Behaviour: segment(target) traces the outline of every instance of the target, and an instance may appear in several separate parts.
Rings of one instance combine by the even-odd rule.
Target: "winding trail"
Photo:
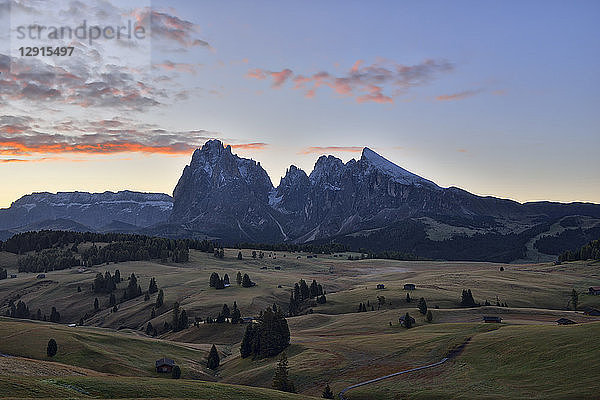
[[[419,367],[401,371],[383,376],[349,386],[343,389],[339,394],[339,400],[349,400],[343,395],[348,391],[355,388],[369,384],[377,382],[396,376],[417,371],[434,367],[438,366],[455,357],[462,351],[471,338],[469,337],[466,341],[448,354],[448,356],[437,362]]]

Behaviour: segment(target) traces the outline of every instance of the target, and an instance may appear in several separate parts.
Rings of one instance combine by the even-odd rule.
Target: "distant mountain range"
[[[173,197],[163,194],[129,192],[81,193],[34,193],[16,201],[7,209],[0,210],[0,229],[5,231],[4,236],[17,231],[58,227],[62,229],[133,232],[175,237],[188,236],[212,238],[225,243],[248,242],[325,243],[335,241],[357,249],[410,253],[427,258],[501,261],[553,259],[560,251],[577,248],[589,240],[600,237],[600,204],[536,202],[522,204],[511,200],[477,196],[456,187],[443,188],[396,165],[368,148],[364,148],[360,159],[344,163],[334,156],[321,156],[310,175],[292,164],[276,188],[259,162],[239,157],[217,140],[211,140],[195,151],[174,190]]]

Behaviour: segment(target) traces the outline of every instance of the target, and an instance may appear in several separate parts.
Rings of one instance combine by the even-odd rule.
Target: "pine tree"
[[[433,316],[431,310],[428,310],[426,316],[426,318],[427,322],[431,323],[433,319]]]
[[[252,323],[249,323],[246,328],[241,344],[240,349],[240,353],[242,358],[246,358],[252,355],[253,349],[253,343],[255,332],[254,328]]]
[[[215,370],[218,368],[220,362],[220,358],[217,350],[214,344],[213,344],[210,351],[208,355],[207,363],[207,367],[210,369]]]
[[[574,310],[577,310],[578,304],[578,294],[575,289],[572,289],[571,296],[571,300],[573,307]]]
[[[218,290],[223,289],[225,288],[224,281],[223,279],[219,279],[216,284],[215,287]]]
[[[239,251],[237,257],[238,260],[242,260],[242,255],[241,251]]]
[[[174,332],[175,332],[179,331],[180,313],[180,307],[178,302],[175,302],[173,306],[172,315],[172,328]]]
[[[242,281],[242,276],[240,271],[237,272],[236,281],[238,285],[241,285]]]
[[[156,309],[153,307],[151,311],[151,319],[154,319],[156,316]]]
[[[150,296],[148,292],[146,292],[144,296],[144,301],[148,301],[150,298]]]
[[[235,300],[231,311],[231,323],[233,324],[237,324],[240,322],[241,318],[241,314],[237,306],[237,304]]]
[[[322,398],[327,399],[334,399],[334,394],[329,385],[328,383],[322,393]]]
[[[272,387],[276,390],[278,390],[286,392],[295,393],[295,389],[294,385],[289,376],[289,369],[287,357],[284,351],[280,357],[277,364],[275,371]]]
[[[218,273],[214,272],[213,272],[210,277],[209,284],[210,287],[216,287],[218,283],[220,280]]]
[[[409,329],[412,328],[412,321],[410,316],[408,312],[405,315],[404,324],[405,328]]]
[[[116,298],[114,294],[115,293],[111,293],[110,297],[109,298],[109,305],[112,306],[116,305]]]
[[[182,308],[181,312],[178,325],[178,330],[180,330],[180,331],[188,328],[189,326],[189,322],[186,310]]]
[[[98,298],[95,298],[94,303],[94,310],[98,311],[97,310],[99,309],[99,302]]]
[[[149,286],[148,293],[151,294],[158,292],[158,289],[155,278],[151,278]]]
[[[157,309],[161,307],[164,303],[164,293],[162,289],[160,289],[156,300],[156,307]]]
[[[407,292],[406,298],[406,302],[409,303],[411,302],[410,294],[408,293]]]
[[[51,312],[50,318],[50,322],[54,322],[56,323],[60,322],[60,314],[56,309],[55,307],[52,307]]]
[[[425,315],[427,312],[427,305],[425,299],[422,297],[421,297],[418,302],[418,308],[421,314]]]
[[[242,283],[242,287],[248,288],[249,287],[253,286],[253,282],[250,279],[247,273],[243,275]]]
[[[54,357],[57,353],[58,348],[55,339],[51,339],[48,341],[47,348],[47,356],[50,357]]]
[[[154,329],[151,323],[152,322],[148,322],[146,327],[145,332],[147,335],[151,335],[152,334]]]
[[[175,365],[172,370],[172,378],[175,379],[180,379],[181,375],[181,370],[179,366]]]
[[[230,310],[227,304],[223,304],[222,311],[221,310],[221,314],[224,318],[228,318],[232,315],[231,314]]]
[[[230,280],[228,274],[226,273],[223,278],[223,283],[227,285],[230,285]]]

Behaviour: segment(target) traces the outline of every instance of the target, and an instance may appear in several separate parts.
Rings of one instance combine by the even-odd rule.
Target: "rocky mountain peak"
[[[393,163],[367,147],[362,150],[362,155],[360,161],[368,167],[366,168],[375,169],[392,177],[395,182],[407,185],[422,185],[438,187],[435,183],[419,176]]]

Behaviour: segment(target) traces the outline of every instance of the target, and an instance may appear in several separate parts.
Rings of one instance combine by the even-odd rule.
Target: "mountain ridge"
[[[356,247],[362,242],[374,248],[415,253],[425,257],[435,253],[452,259],[452,248],[440,253],[444,241],[450,240],[461,246],[467,246],[459,254],[481,255],[475,248],[479,240],[502,257],[518,258],[535,247],[529,241],[539,237],[562,218],[577,215],[586,216],[585,225],[573,227],[586,230],[600,228],[600,205],[592,203],[520,202],[489,196],[479,196],[457,187],[444,188],[393,163],[369,148],[364,148],[359,159],[352,159],[346,162],[331,155],[320,156],[309,174],[294,165],[289,166],[276,188],[259,162],[233,154],[232,148],[217,140],[210,140],[194,151],[171,195],[128,191],[96,193],[79,192],[39,193],[24,196],[13,203],[10,208],[0,210],[0,229],[5,232],[39,226],[53,226],[52,219],[63,219],[57,226],[82,225],[98,231],[137,231],[171,237],[189,236],[210,238],[226,243],[253,242],[273,243],[278,242],[303,243],[333,240]],[[505,239],[507,246],[492,246],[491,242]],[[377,242],[371,243],[369,237],[378,237]],[[582,231],[581,238],[590,236]]]

